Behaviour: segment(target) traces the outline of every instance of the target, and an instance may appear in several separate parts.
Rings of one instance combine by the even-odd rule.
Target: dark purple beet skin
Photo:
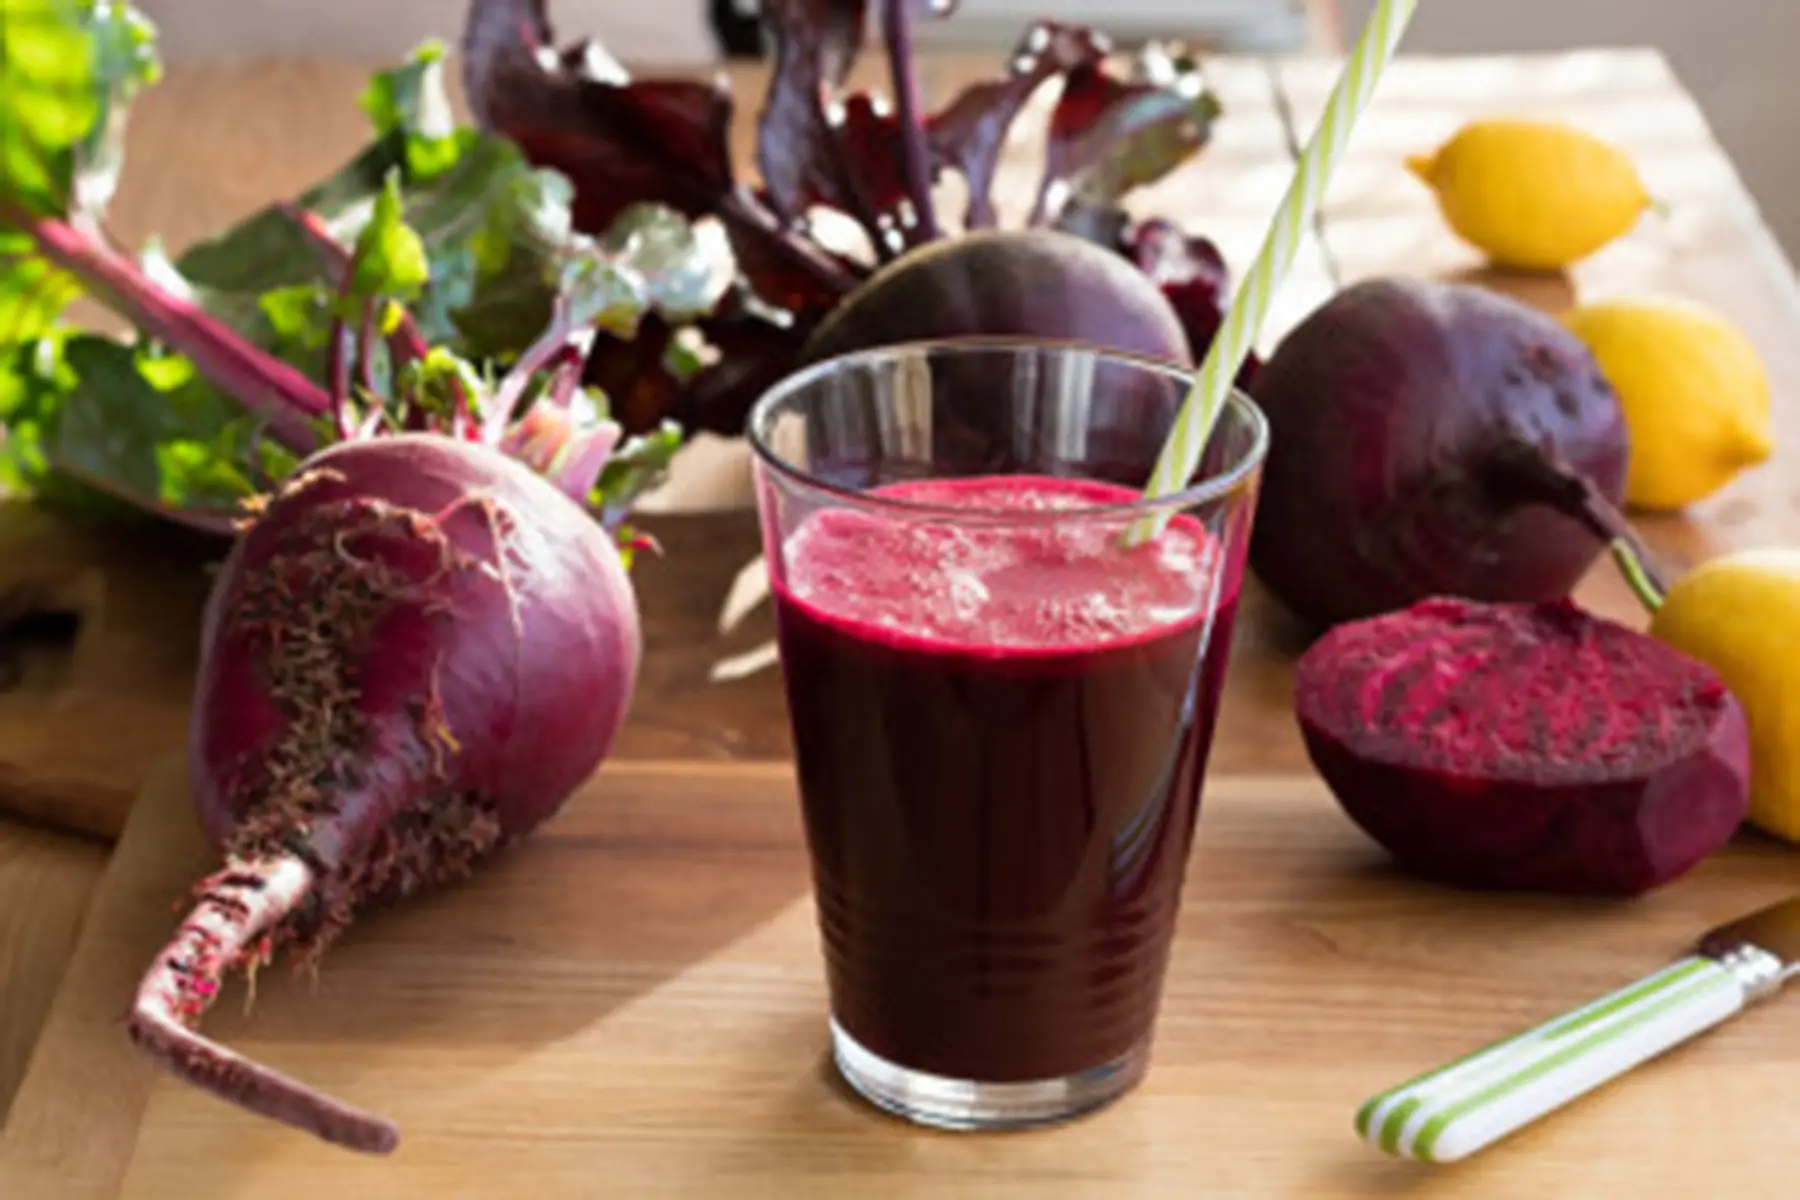
[[[205,613],[190,749],[197,804],[210,840],[222,847],[239,834],[242,821],[270,800],[257,766],[289,722],[258,676],[268,663],[267,630],[246,619],[248,595],[324,535],[355,556],[393,564],[417,591],[414,601],[392,604],[369,629],[354,705],[364,739],[359,765],[404,773],[406,790],[442,789],[484,796],[508,840],[531,831],[597,767],[622,721],[642,652],[630,580],[603,530],[545,480],[511,458],[437,437],[404,435],[344,446],[314,457],[307,485],[277,499],[233,550]],[[446,569],[439,542],[376,520],[376,509],[433,516],[445,549],[469,556],[463,569]],[[453,734],[457,752],[451,759],[424,755],[419,744],[421,705],[434,709],[429,722]],[[390,800],[338,829],[347,847],[363,847],[388,818]],[[300,594],[290,619],[326,597]],[[359,520],[369,522],[366,541],[353,536]]]
[[[1025,337],[1081,342],[1185,365],[1192,363],[1186,331],[1162,289],[1124,257],[1071,234],[1047,230],[978,231],[925,244],[878,271],[829,314],[808,341],[801,361],[814,362],[846,352],[913,341],[961,337]]]
[[[216,580],[205,615],[189,750],[190,774],[201,825],[222,854],[221,870],[197,885],[193,910],[147,971],[126,1027],[133,1044],[170,1073],[231,1102],[352,1149],[387,1153],[398,1141],[395,1127],[211,1042],[196,1029],[228,973],[261,965],[285,948],[313,962],[361,910],[455,881],[554,814],[606,756],[633,694],[641,653],[639,618],[628,578],[609,533],[549,482],[493,450],[434,435],[394,435],[333,447],[303,464],[238,540]]]
[[[1398,609],[1432,595],[1454,595],[1493,602],[1533,602],[1566,596],[1623,526],[1615,508],[1622,497],[1629,445],[1621,406],[1584,346],[1549,316],[1479,287],[1400,279],[1375,279],[1343,289],[1294,329],[1257,373],[1249,389],[1268,417],[1272,433],[1249,560],[1256,575],[1287,608],[1317,628]]]
[[[826,317],[807,343],[802,359],[807,364],[849,353],[913,342],[976,338],[1073,343],[1184,367],[1191,365],[1187,331],[1159,285],[1121,254],[1065,232],[1033,231],[981,231],[927,243],[878,271]],[[930,460],[938,469],[981,473],[1011,469],[1027,414],[1010,400],[1025,386],[1014,375],[1016,360],[1000,356],[938,359],[930,362],[930,389],[938,396],[992,396],[992,405],[943,405],[933,414]],[[1142,410],[1145,424],[1166,419],[1169,382],[1144,371],[1128,371],[1115,364],[1097,364],[1089,390],[1104,390],[1114,411]],[[1141,487],[1141,470],[1127,482]]]
[[[1740,705],[1711,668],[1646,635],[1586,613],[1565,600],[1533,605],[1495,605],[1435,597],[1396,613],[1338,626],[1324,635],[1298,660],[1295,684],[1295,711],[1310,758],[1346,813],[1406,870],[1426,878],[1464,887],[1633,896],[1674,881],[1727,842],[1745,817],[1750,766],[1747,721]]]

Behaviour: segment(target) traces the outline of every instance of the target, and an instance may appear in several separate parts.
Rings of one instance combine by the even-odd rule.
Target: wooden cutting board
[[[61,983],[63,972],[82,926],[91,893],[102,877],[111,847],[94,839],[77,838],[0,819],[0,1125],[4,1125],[14,1094]]]
[[[62,829],[114,837],[152,765],[180,746],[194,669],[199,619],[209,581],[204,566],[222,544],[161,527],[102,525],[69,519],[23,501],[0,501],[0,809]]]
[[[235,1048],[400,1121],[403,1143],[391,1159],[360,1158],[248,1116],[149,1072],[127,1047],[116,1020],[142,967],[174,924],[169,906],[206,863],[178,768],[159,774],[133,812],[5,1135],[0,1195],[178,1200],[190,1197],[514,1197],[887,1195],[939,1195],[956,1186],[998,1196],[1359,1196],[1416,1190],[1436,1197],[1787,1195],[1792,1145],[1779,1115],[1800,1105],[1800,1003],[1767,1005],[1461,1167],[1434,1171],[1366,1153],[1349,1132],[1352,1111],[1369,1092],[1633,978],[1677,953],[1704,926],[1792,889],[1792,854],[1747,840],[1656,895],[1629,904],[1461,895],[1396,876],[1310,780],[1221,780],[1208,796],[1150,1077],[1136,1094],[1088,1120],[1026,1135],[933,1135],[879,1116],[847,1096],[827,1068],[821,973],[791,775],[780,765],[635,762],[610,766],[536,839],[467,886],[367,920],[328,960],[315,984],[267,970],[249,1015],[234,992],[215,1011],[208,1029]]]

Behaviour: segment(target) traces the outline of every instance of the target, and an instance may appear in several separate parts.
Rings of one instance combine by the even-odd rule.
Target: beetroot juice
[[[1109,1099],[1141,1074],[1157,1010],[1233,623],[1241,561],[1238,528],[1180,516],[1150,544],[1121,549],[1119,521],[1056,520],[1060,511],[1131,502],[1139,493],[1111,483],[1015,474],[885,484],[864,495],[937,508],[922,516],[866,504],[823,507],[794,522],[774,559],[776,614],[832,1009],[838,1036],[888,1066],[970,1085],[1039,1083],[1107,1069],[1128,1077],[1103,1089]]]

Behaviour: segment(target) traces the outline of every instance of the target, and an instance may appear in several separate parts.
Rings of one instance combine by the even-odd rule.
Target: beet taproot
[[[189,749],[190,771],[201,825],[223,856],[223,868],[199,884],[193,910],[145,976],[127,1025],[133,1043],[172,1074],[246,1108],[354,1149],[386,1153],[398,1142],[395,1127],[225,1050],[194,1030],[230,970],[261,966],[283,948],[313,962],[359,912],[450,882],[551,816],[602,761],[629,707],[641,656],[640,621],[628,577],[612,538],[581,507],[525,466],[489,448],[424,433],[342,444],[316,455],[288,480],[232,548],[207,603]]]
[[[1566,599],[1519,606],[1440,596],[1389,614],[1340,625],[1321,637],[1298,659],[1294,706],[1309,757],[1348,816],[1405,868],[1425,878],[1468,887],[1599,895],[1636,895],[1675,880],[1726,843],[1747,814],[1749,767],[1748,723],[1741,705],[1711,668],[1652,637],[1585,612]]]
[[[1626,524],[1618,512],[1629,453],[1627,428],[1619,402],[1584,345],[1550,317],[1508,298],[1472,285],[1387,278],[1360,282],[1337,293],[1291,331],[1257,373],[1248,389],[1268,417],[1272,436],[1248,561],[1258,578],[1285,607],[1317,628],[1397,610],[1430,596],[1450,595],[1491,602],[1538,602],[1566,596]]]
[[[1076,342],[1186,364],[1193,361],[1182,322],[1160,287],[1122,255],[1071,234],[1046,229],[973,232],[924,244],[879,270],[834,308],[810,337],[800,359],[806,364],[850,352],[907,342],[969,337],[1034,338]]]

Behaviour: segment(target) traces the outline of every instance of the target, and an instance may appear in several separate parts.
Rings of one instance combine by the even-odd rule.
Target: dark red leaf
[[[1205,356],[1222,324],[1229,302],[1230,274],[1220,250],[1209,238],[1188,235],[1171,222],[1161,218],[1144,221],[1129,232],[1126,239],[1126,254],[1162,289],[1181,321],[1196,363]],[[1261,363],[1254,351],[1248,354],[1236,377],[1239,387],[1248,387]]]
[[[757,163],[775,215],[790,224],[801,221],[810,202],[835,203],[848,184],[837,160],[836,136],[827,119],[828,85],[860,44],[864,17],[861,0],[766,0],[762,15],[775,43],[775,57],[764,105],[758,121]]]
[[[648,314],[631,340],[600,332],[585,364],[584,382],[605,392],[611,413],[627,434],[646,433],[671,418],[689,432],[704,430],[732,437],[742,435],[749,411],[758,396],[789,372],[810,327],[781,325],[771,322],[741,302],[731,301],[696,326],[717,354],[714,362],[687,378],[678,378],[665,363],[674,331],[658,314]]]
[[[899,122],[892,111],[878,108],[871,97],[863,93],[855,93],[844,99],[838,133],[863,202],[876,213],[886,214],[907,194],[903,142]]]
[[[464,79],[470,105],[481,124],[513,140],[534,164],[554,168],[570,178],[576,189],[575,219],[583,231],[602,232],[625,207],[644,201],[661,203],[692,217],[715,210],[733,186],[728,137],[733,104],[729,93],[712,84],[680,80],[631,81],[625,70],[593,42],[547,57],[554,36],[542,0],[472,0],[464,40]]]
[[[790,372],[802,346],[803,335],[739,314],[705,320],[699,328],[720,353],[718,361],[687,382],[672,414],[685,425],[732,437],[743,435],[750,409],[758,398]]]
[[[535,165],[556,169],[575,187],[574,221],[583,232],[603,233],[627,206],[646,201],[661,203],[692,217],[713,212],[725,224],[745,277],[768,303],[802,310],[828,306],[857,283],[859,274],[797,232],[787,231],[752,194],[734,186],[728,137],[733,105],[729,94],[716,85],[677,79],[631,80],[623,68],[592,41],[548,54],[554,36],[542,0],[472,0],[464,40],[465,82],[471,108],[483,125],[513,140]]]
[[[1130,260],[1161,288],[1182,323],[1195,362],[1204,357],[1221,326],[1229,300],[1230,272],[1216,244],[1204,237],[1188,235],[1168,219],[1155,218],[1134,224],[1126,212],[1116,205],[1073,204],[1058,214],[1057,228],[1111,249]],[[1239,386],[1248,386],[1261,361],[1252,351],[1237,375]]]
[[[775,215],[791,225],[801,221],[810,205],[826,205],[852,214],[875,235],[876,210],[866,201],[843,132],[831,120],[834,95],[860,50],[866,25],[866,0],[764,0],[763,15],[776,47],[769,88],[758,123],[757,161]]]
[[[969,196],[965,225],[969,228],[992,228],[997,222],[991,195],[993,181],[1008,130],[1033,93],[1049,80],[1100,60],[1110,49],[1104,36],[1089,28],[1050,21],[1036,21],[1016,45],[1005,78],[969,85],[928,122],[928,136],[935,163],[956,169],[967,181]]]
[[[1136,76],[1129,81],[1116,78],[1097,59],[1076,67],[1069,74],[1051,118],[1043,177],[1032,223],[1053,220],[1063,204],[1105,205],[1168,173],[1198,151],[1209,139],[1212,120],[1221,112],[1216,98],[1207,90],[1197,64],[1153,45],[1140,55]]]
[[[819,64],[822,77],[835,87],[841,87],[861,52],[867,36],[869,0],[761,0],[762,18],[781,37],[783,30],[804,28],[820,50]],[[917,16],[944,18],[951,15],[957,7],[957,0],[906,0],[910,12]],[[874,0],[879,5],[887,0]]]
[[[1141,223],[1127,233],[1123,243],[1130,258],[1161,287],[1191,289],[1203,294],[1216,305],[1224,305],[1229,284],[1229,270],[1216,244],[1204,237],[1187,235],[1169,219],[1153,218]]]
[[[740,219],[726,226],[740,270],[763,302],[790,311],[802,320],[831,308],[846,291],[869,272],[866,266],[830,252],[812,242],[796,240],[802,235],[785,235],[768,207],[766,191],[744,196]],[[791,247],[805,244],[811,254],[832,265],[848,282],[842,286],[829,283],[811,263],[796,261]]]
[[[662,365],[673,331],[659,314],[646,314],[632,338],[624,339],[604,331],[599,332],[589,353],[582,382],[605,393],[610,414],[629,436],[655,429],[670,414],[682,382]]]

